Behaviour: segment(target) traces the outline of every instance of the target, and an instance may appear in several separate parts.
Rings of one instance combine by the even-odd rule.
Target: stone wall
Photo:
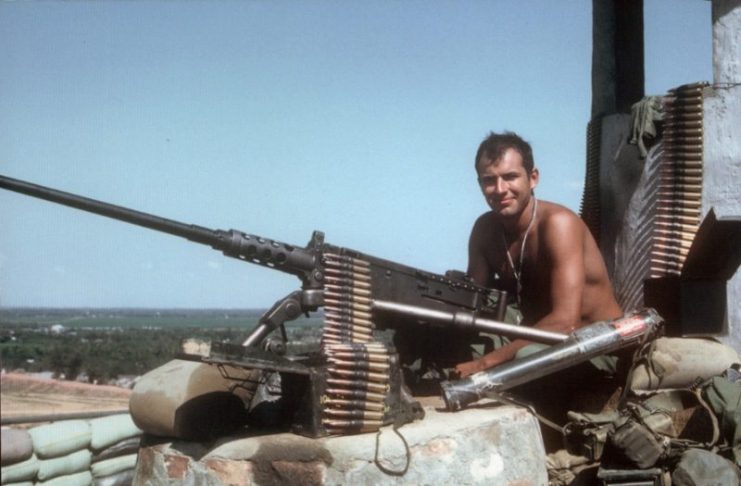
[[[383,428],[378,441],[376,433],[313,439],[286,433],[249,437],[230,437],[209,445],[187,442],[162,442],[144,446],[140,449],[135,484],[146,485],[208,484],[213,485],[240,484],[351,484],[355,485],[412,484],[437,484],[542,485],[548,483],[545,454],[538,423],[533,415],[525,409],[507,406],[481,406],[454,413],[442,412],[432,406],[427,406],[425,419],[400,427],[399,432],[404,439],[395,434],[390,426]],[[385,472],[373,461],[377,450],[379,462],[387,471],[406,472],[402,475]]]

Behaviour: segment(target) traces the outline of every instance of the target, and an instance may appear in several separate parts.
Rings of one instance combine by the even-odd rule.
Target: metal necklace
[[[505,248],[507,257],[509,264],[512,269],[516,282],[516,296],[518,305],[521,305],[521,297],[522,285],[521,280],[524,255],[524,250],[528,235],[535,221],[538,203],[538,200],[533,196],[534,203],[530,221],[523,237],[519,259],[519,266],[515,266],[509,250],[509,246],[504,231],[501,233]]]

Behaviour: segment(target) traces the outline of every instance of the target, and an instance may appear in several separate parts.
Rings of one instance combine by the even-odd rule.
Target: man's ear
[[[538,183],[539,179],[539,172],[537,168],[533,168],[531,172],[529,177],[530,181],[530,190],[534,190]]]

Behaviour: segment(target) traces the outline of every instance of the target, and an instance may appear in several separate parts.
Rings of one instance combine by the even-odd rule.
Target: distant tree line
[[[7,371],[21,369],[32,372],[50,371],[57,377],[72,379],[83,376],[90,382],[104,383],[112,381],[122,375],[141,375],[172,360],[180,350],[182,339],[195,338],[241,343],[246,335],[245,329],[179,328],[149,329],[145,328],[109,329],[93,329],[71,328],[60,334],[49,333],[47,327],[23,325],[0,328],[0,366]],[[289,329],[289,351],[294,352],[306,352],[319,341],[320,329],[313,326]]]

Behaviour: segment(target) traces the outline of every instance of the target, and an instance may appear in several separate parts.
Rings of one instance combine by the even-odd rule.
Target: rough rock
[[[425,407],[426,416],[424,420],[405,425],[398,430],[404,440],[389,426],[382,429],[378,438],[376,433],[314,439],[286,433],[257,436],[229,437],[210,444],[176,441],[144,446],[140,449],[134,485],[167,484],[208,484],[212,485],[245,484],[441,484],[537,485],[547,484],[545,453],[537,421],[531,413],[522,408],[489,404],[451,414],[431,406]],[[377,443],[379,463],[388,471],[403,471],[409,462],[406,472],[402,475],[385,472],[374,463]]]

